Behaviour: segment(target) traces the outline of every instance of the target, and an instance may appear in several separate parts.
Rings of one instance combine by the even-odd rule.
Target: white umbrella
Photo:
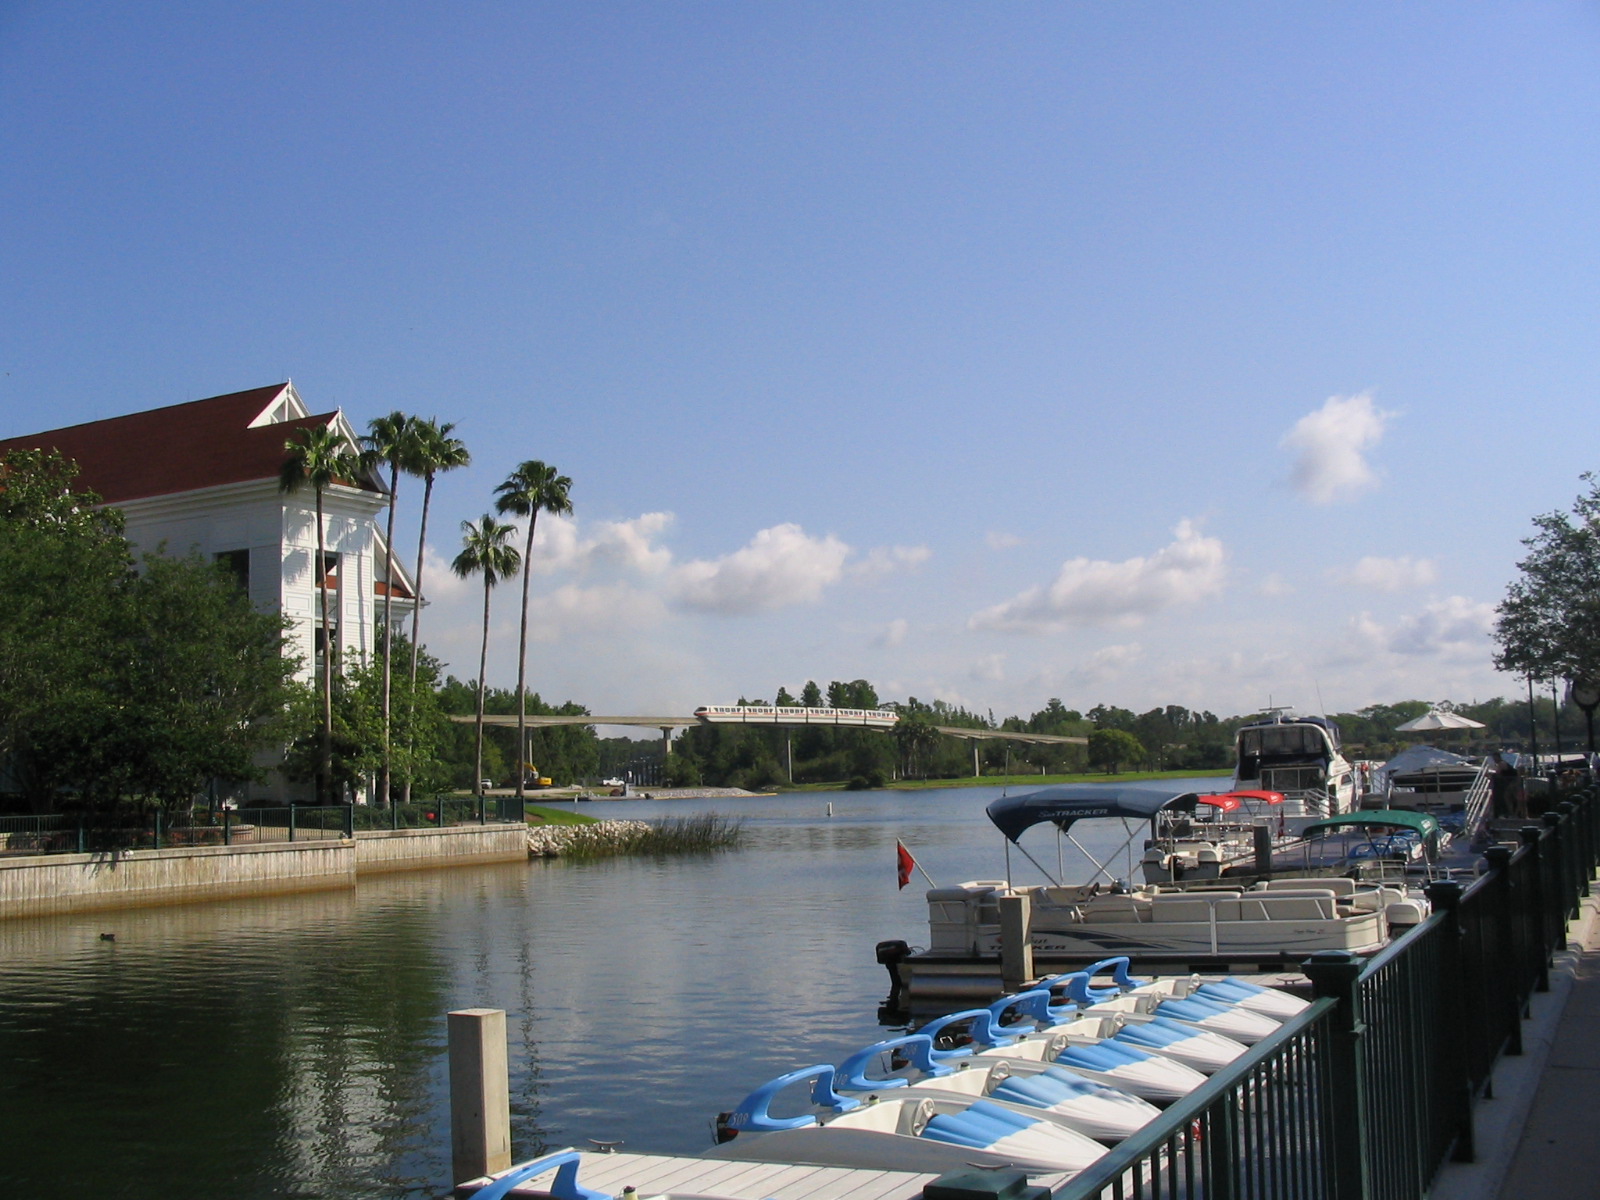
[[[1485,728],[1484,724],[1452,712],[1434,710],[1395,727],[1396,732],[1422,732],[1455,729],[1478,729]]]

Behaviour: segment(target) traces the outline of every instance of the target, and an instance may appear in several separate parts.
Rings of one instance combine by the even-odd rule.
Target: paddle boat
[[[835,1087],[841,1091],[876,1093],[900,1089],[899,1095],[968,1100],[987,1099],[1028,1115],[1044,1118],[1110,1145],[1124,1139],[1160,1113],[1156,1107],[1123,1091],[1052,1066],[1041,1071],[1021,1070],[1006,1060],[978,1060],[967,1054],[935,1050],[932,1037],[922,1032],[883,1040],[860,1050],[840,1064]],[[892,1069],[919,1071],[918,1079],[877,1071],[887,1061]]]
[[[706,1157],[763,1162],[788,1162],[894,1170],[940,1172],[966,1166],[1011,1166],[1040,1171],[1081,1171],[1104,1153],[1105,1145],[1064,1125],[992,1100],[910,1093],[859,1099],[842,1095],[834,1088],[837,1072],[832,1065],[824,1064],[789,1072],[757,1088],[719,1123],[719,1137],[727,1136]],[[809,1083],[812,1112],[780,1117],[771,1111],[776,1098],[790,1088]]]

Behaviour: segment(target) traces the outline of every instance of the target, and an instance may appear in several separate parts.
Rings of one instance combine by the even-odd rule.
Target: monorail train
[[[892,710],[871,710],[799,707],[795,706],[734,706],[701,706],[695,710],[694,716],[703,723],[723,723],[852,726],[885,729],[894,728],[899,714]]]

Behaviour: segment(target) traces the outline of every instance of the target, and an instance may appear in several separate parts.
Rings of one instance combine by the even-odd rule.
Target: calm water
[[[893,937],[926,944],[924,882],[896,891],[892,843],[902,837],[941,885],[1004,874],[1002,843],[981,813],[1001,788],[582,806],[597,815],[654,817],[712,811],[745,818],[750,837],[740,851],[668,861],[548,862],[426,872],[364,882],[353,892],[0,923],[0,1175],[14,1195],[64,1183],[102,1197],[439,1197],[449,1190],[445,1012],[478,1005],[508,1010],[515,1155],[522,1159],[559,1145],[621,1139],[629,1150],[694,1153],[710,1145],[709,1119],[767,1078],[800,1065],[833,1060],[884,1034],[875,1016],[889,979],[873,957],[874,942]],[[1017,879],[1037,878],[1018,858]],[[1084,870],[1068,856],[1068,878]]]

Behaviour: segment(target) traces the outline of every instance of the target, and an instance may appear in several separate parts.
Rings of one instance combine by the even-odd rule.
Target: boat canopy
[[[1198,794],[1156,788],[1093,784],[1067,784],[993,801],[985,808],[989,819],[1010,841],[1016,842],[1022,833],[1036,824],[1050,821],[1065,833],[1078,819],[1115,818],[1149,820],[1158,812],[1169,807],[1193,810]]]
[[[1245,802],[1252,801],[1273,805],[1285,803],[1285,796],[1281,791],[1245,790],[1225,793],[1196,795],[1197,802],[1213,807],[1224,813],[1233,812],[1244,806]]]
[[[1372,825],[1409,829],[1426,838],[1436,835],[1439,830],[1439,822],[1433,815],[1412,811],[1383,809],[1379,810],[1360,810],[1311,822],[1303,828],[1303,835],[1309,837],[1317,833],[1343,827],[1367,826]]]

